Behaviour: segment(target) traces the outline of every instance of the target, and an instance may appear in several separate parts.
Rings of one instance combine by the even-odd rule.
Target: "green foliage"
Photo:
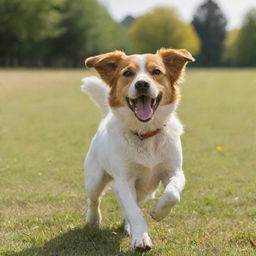
[[[227,20],[219,7],[215,1],[211,0],[206,0],[196,11],[192,22],[201,40],[201,51],[197,60],[199,64],[206,66],[216,66],[221,64],[222,53],[223,49],[224,40],[225,40]]]
[[[72,66],[79,62],[81,67],[82,62],[86,56],[118,49],[125,49],[126,30],[120,25],[113,21],[105,9],[95,0],[64,0],[64,4],[61,10],[62,16],[62,20],[59,25],[65,32],[53,42],[55,48],[53,52],[60,58],[64,57],[67,62],[66,64],[70,63]],[[113,35],[115,35],[115,39],[113,39]]]
[[[207,0],[199,7],[194,16],[192,24],[183,23],[174,9],[166,8],[156,8],[151,12],[136,19],[129,17],[125,27],[113,20],[105,8],[96,0],[0,0],[0,66],[36,66],[81,67],[85,58],[89,56],[118,49],[128,52],[154,52],[161,47],[186,48],[194,55],[198,55],[197,64],[205,66],[226,65],[256,66],[256,9],[249,11],[245,18],[241,30],[229,32],[226,39],[226,19],[217,4],[212,0]]]
[[[104,7],[95,0],[0,0],[0,50],[1,54],[0,61],[0,65],[40,65],[81,66],[84,58],[89,55],[119,49],[130,50],[125,47],[129,44],[126,29],[112,19]]]
[[[256,8],[255,8],[251,10],[246,14],[244,21],[237,38],[236,45],[237,51],[237,55],[236,59],[238,60],[240,65],[247,66],[256,66]]]
[[[239,33],[239,29],[233,29],[227,33],[227,36],[224,43],[225,47],[223,58],[224,62],[230,65],[235,65],[239,63],[238,57],[237,54],[238,51],[237,46],[237,40]]]
[[[162,47],[181,48],[185,48],[189,50],[194,54],[198,52],[200,45],[199,40],[192,26],[181,21],[176,13],[173,9],[169,8],[156,8],[152,12],[138,18],[131,26],[129,32],[134,44],[135,51],[142,52],[149,52],[153,53],[158,49]]]
[[[24,57],[33,54],[37,55],[43,52],[43,49],[39,49],[41,45],[46,39],[56,37],[61,32],[56,27],[60,19],[60,15],[56,9],[59,1],[53,0],[23,0],[25,1],[17,0],[0,0],[0,49],[2,53],[1,58],[8,62],[16,62],[19,57]]]

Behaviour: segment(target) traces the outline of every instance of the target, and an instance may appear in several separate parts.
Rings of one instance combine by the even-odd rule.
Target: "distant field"
[[[140,255],[130,250],[130,239],[123,234],[120,227],[123,221],[119,207],[112,193],[108,192],[102,201],[103,219],[102,231],[91,230],[85,226],[86,196],[84,191],[82,163],[92,137],[96,130],[100,117],[100,112],[80,90],[80,79],[88,73],[84,71],[54,71],[0,70],[0,255],[19,256],[71,256]],[[189,69],[186,81],[182,86],[182,101],[178,112],[186,131],[182,138],[184,154],[184,168],[187,179],[187,184],[180,203],[172,211],[169,217],[159,223],[154,222],[148,215],[148,211],[154,202],[147,204],[144,209],[155,248],[145,255],[169,255],[189,256],[198,255],[256,255],[256,103],[256,69],[246,70]]]

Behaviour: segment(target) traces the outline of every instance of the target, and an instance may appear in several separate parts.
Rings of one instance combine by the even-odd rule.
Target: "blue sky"
[[[194,13],[196,9],[204,0],[97,0],[106,6],[112,17],[118,21],[122,20],[126,15],[131,14],[135,17],[147,12],[157,6],[167,6],[174,7],[179,13],[183,20],[190,22]],[[251,8],[256,6],[256,0],[214,0],[218,3],[228,19],[228,29],[238,28],[241,25],[244,14]]]

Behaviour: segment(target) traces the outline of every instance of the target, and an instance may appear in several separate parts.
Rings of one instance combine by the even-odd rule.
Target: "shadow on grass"
[[[138,253],[130,250],[126,253],[121,251],[120,246],[121,239],[126,236],[121,228],[113,230],[107,228],[99,230],[91,228],[87,226],[83,228],[78,228],[71,230],[52,239],[47,242],[42,246],[38,247],[32,247],[21,251],[17,253],[12,253],[10,252],[4,255],[7,256],[86,256],[93,256],[122,255],[138,255]]]

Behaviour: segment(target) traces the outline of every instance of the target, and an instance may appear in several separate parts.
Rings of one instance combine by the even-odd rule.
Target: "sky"
[[[178,12],[183,20],[190,22],[196,9],[205,0],[97,0],[100,2],[106,7],[111,15],[115,20],[120,21],[125,17],[130,14],[136,17],[148,12],[155,7],[160,6],[167,6],[174,7]],[[250,9],[256,6],[256,0],[215,0],[219,5],[226,16],[228,20],[228,29],[240,28],[243,18],[246,12]]]

